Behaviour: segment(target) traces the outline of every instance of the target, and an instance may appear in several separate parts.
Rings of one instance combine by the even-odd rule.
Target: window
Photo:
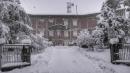
[[[46,20],[42,19],[39,19],[40,22],[44,22]]]
[[[49,22],[52,23],[53,23],[54,20],[53,19],[49,19]]]
[[[54,36],[54,32],[53,31],[49,31],[49,36]]]
[[[73,32],[73,36],[77,37],[78,33],[75,29]]]
[[[68,25],[68,20],[66,19],[64,19],[64,25],[68,26],[66,25]]]
[[[60,30],[57,30],[57,36],[60,36]]]
[[[76,26],[77,26],[77,19],[74,19],[73,21],[73,25]]]
[[[68,33],[69,35],[68,31],[64,31],[64,36],[67,37],[69,36]]]

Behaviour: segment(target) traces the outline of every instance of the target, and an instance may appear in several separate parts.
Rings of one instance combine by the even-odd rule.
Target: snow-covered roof
[[[97,15],[101,13],[99,12],[95,12],[97,13],[93,13],[83,14],[77,14],[79,15],[75,14],[29,14],[27,15],[34,16],[86,16]]]
[[[7,46],[18,46],[27,45],[31,45],[29,44],[4,44]]]

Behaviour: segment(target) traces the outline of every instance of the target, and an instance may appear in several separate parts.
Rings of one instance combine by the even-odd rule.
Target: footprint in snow
[[[104,73],[118,73],[113,69],[104,65],[100,64],[99,67],[99,68],[103,70]]]

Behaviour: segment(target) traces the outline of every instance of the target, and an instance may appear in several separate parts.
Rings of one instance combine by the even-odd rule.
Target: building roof
[[[34,17],[32,16],[37,17],[49,17],[47,16],[54,17],[58,17],[56,16],[61,17],[71,17],[69,16],[73,17],[75,17],[79,16],[77,17],[82,16],[87,16],[87,17],[91,16],[95,16],[101,13],[92,13],[90,14],[85,14],[81,15],[71,14],[73,15],[67,14],[58,14],[60,15],[56,14],[49,14],[51,15],[47,14],[48,15],[44,14],[43,15],[41,14],[29,14],[27,15]]]

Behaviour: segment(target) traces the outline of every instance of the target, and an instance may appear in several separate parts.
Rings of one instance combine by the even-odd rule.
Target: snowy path
[[[49,73],[98,73],[98,71],[95,67],[95,66],[91,60],[89,60],[83,56],[77,51],[73,48],[66,48],[68,49],[61,47],[63,48],[59,49],[54,48],[53,51],[54,49],[52,56],[53,54],[53,56],[49,64],[49,69],[50,69]],[[101,73],[100,71],[99,73]],[[91,71],[93,72],[90,72]]]
[[[101,56],[98,54],[96,55],[92,54],[89,52],[87,53],[86,51],[86,54],[80,51],[78,47],[64,47],[60,46],[58,47],[51,47],[46,49],[42,54],[36,55],[32,57],[32,66],[21,69],[16,69],[12,71],[6,73],[130,73],[130,67],[119,65],[115,66],[117,65],[112,65],[112,64],[106,61],[99,57],[98,59],[98,55]]]

